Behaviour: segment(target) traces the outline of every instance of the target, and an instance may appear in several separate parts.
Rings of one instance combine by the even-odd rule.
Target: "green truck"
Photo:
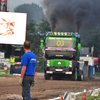
[[[68,32],[49,32],[46,34],[46,38],[45,40],[41,40],[41,49],[44,49],[45,53],[45,56],[46,60],[44,62],[44,76],[46,80],[48,80],[52,77],[53,79],[62,78],[71,78],[71,79],[76,81],[77,80],[83,80],[83,71],[81,67],[80,69],[80,61],[79,63],[80,51],[81,47],[80,40],[80,35],[78,33]]]

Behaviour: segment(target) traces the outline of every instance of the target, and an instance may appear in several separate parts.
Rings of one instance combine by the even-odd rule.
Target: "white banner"
[[[18,13],[4,12],[0,12],[0,43],[3,44],[17,44],[22,45],[24,43],[26,35],[26,20],[27,14],[25,13]]]

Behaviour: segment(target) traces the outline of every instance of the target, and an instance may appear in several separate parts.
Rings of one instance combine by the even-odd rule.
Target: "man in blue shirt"
[[[25,53],[23,56],[21,63],[21,76],[19,82],[22,87],[22,94],[23,100],[32,100],[31,97],[30,92],[30,88],[32,84],[33,86],[34,82],[35,69],[36,63],[36,58],[35,54],[31,52],[30,47],[30,42],[29,41],[25,41],[23,46]]]

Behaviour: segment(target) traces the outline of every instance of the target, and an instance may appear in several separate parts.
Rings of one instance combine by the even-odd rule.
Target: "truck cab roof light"
[[[49,32],[45,35],[47,36],[50,36],[51,32]]]
[[[69,31],[68,34],[69,35],[71,35]]]
[[[64,32],[61,32],[61,35],[64,35]]]
[[[51,34],[52,35],[54,35],[53,31]]]
[[[80,35],[78,33],[68,32],[49,32],[45,35],[48,36],[67,36],[76,37],[80,38]]]
[[[57,32],[54,32],[54,35],[57,35]]]
[[[64,35],[67,35],[67,32],[65,32]]]
[[[60,32],[58,32],[58,35],[60,35]]]
[[[76,37],[76,34],[74,33],[71,35],[74,37]]]

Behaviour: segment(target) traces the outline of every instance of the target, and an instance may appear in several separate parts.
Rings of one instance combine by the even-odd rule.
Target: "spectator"
[[[15,59],[12,54],[10,57],[11,66],[10,69],[10,74],[13,74],[15,69]]]
[[[24,41],[23,49],[24,47],[25,54],[23,56],[21,63],[21,76],[19,82],[19,83],[22,87],[22,94],[23,100],[32,100],[30,93],[30,89],[31,85],[34,86],[34,80],[35,70],[36,62],[36,58],[35,54],[31,52],[30,48],[31,46],[30,47],[30,42],[26,41],[25,43]]]

